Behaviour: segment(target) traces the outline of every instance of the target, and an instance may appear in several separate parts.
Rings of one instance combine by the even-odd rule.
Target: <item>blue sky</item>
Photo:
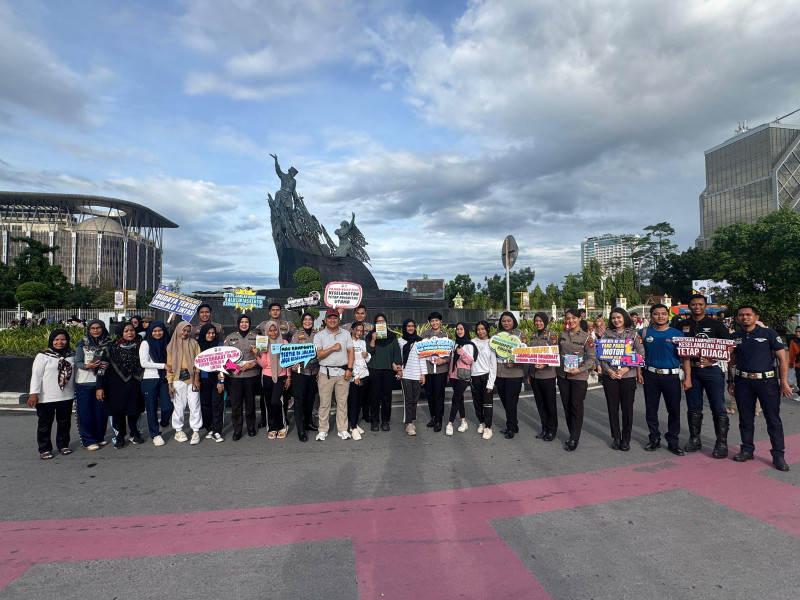
[[[277,259],[271,237],[266,194],[279,188],[268,153],[278,153],[283,169],[298,168],[298,192],[329,231],[353,209],[368,241],[373,271],[381,287],[402,290],[408,277],[445,277],[468,272],[476,281],[501,270],[498,251],[505,235],[514,234],[522,251],[517,265],[535,268],[538,283],[558,282],[580,267],[580,239],[605,232],[636,232],[663,219],[674,224],[681,249],[691,245],[698,232],[697,198],[704,186],[703,151],[732,136],[739,120],[754,126],[800,107],[800,66],[781,40],[800,25],[800,4],[775,1],[680,2],[660,3],[591,0],[567,5],[551,1],[405,2],[340,0],[135,2],[0,0],[0,189],[108,195],[146,204],[182,226],[165,236],[164,278],[183,277],[189,290],[232,285],[277,286]]]

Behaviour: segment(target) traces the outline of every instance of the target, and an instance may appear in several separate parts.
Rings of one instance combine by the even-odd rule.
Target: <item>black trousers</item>
[[[669,446],[673,447],[679,445],[680,421],[681,385],[679,374],[662,374],[654,373],[645,369],[643,373],[644,382],[643,387],[646,412],[646,420],[649,431],[649,440],[654,441],[660,440],[660,433],[658,415],[660,399],[662,394],[668,414],[668,429],[665,438]]]
[[[367,385],[370,377],[362,377],[360,380],[360,385],[356,385],[354,381],[349,388],[347,405],[348,409],[348,424],[350,429],[356,428],[358,424],[359,418],[362,413],[362,406],[366,403],[369,405],[367,393],[368,390]]]
[[[285,404],[283,394],[285,387],[287,376],[281,376],[277,378],[277,382],[273,381],[271,376],[261,374],[262,399],[267,403],[267,416],[268,430],[276,432],[286,426],[286,417],[284,409]]]
[[[207,431],[221,434],[223,426],[224,414],[224,393],[220,393],[217,388],[217,375],[212,373],[210,378],[201,379],[200,393],[201,411],[204,427]]]
[[[370,377],[367,377],[362,380],[362,384],[364,396],[361,407],[363,416],[363,420],[367,422],[371,422],[371,406]]]
[[[242,435],[243,419],[243,411],[248,430],[254,430],[256,426],[255,413],[255,386],[259,382],[258,377],[244,377],[240,378],[228,378],[227,381],[231,404],[231,418],[234,434]]]
[[[425,390],[427,398],[429,410],[431,418],[440,422],[443,420],[444,410],[444,406],[445,388],[448,375],[445,373],[433,374],[426,374]]]
[[[541,379],[531,378],[532,387],[536,405],[540,417],[542,428],[542,432],[556,434],[558,426],[558,418],[556,404],[556,377]]]
[[[558,376],[557,383],[565,414],[565,418],[570,436],[575,442],[579,441],[581,433],[584,414],[584,402],[588,386],[588,381],[582,380],[568,379],[564,377]]]
[[[603,385],[608,411],[610,429],[612,438],[629,442],[631,437],[633,418],[633,407],[637,382],[635,377],[619,379],[614,379],[607,375],[603,375]],[[622,426],[620,429],[620,408],[622,415]]]
[[[498,393],[506,414],[506,429],[517,434],[519,430],[517,415],[517,408],[523,381],[523,377],[505,378],[497,377],[495,383]]]
[[[395,378],[395,372],[390,369],[369,369],[369,377],[370,419],[372,423],[386,423],[390,422],[392,389]]]
[[[117,441],[123,440],[129,428],[132,438],[141,435],[137,424],[141,414],[127,415],[121,413],[112,415],[112,427],[117,431],[116,438]]]
[[[317,383],[315,375],[307,375],[300,373],[294,373],[291,389],[294,396],[294,415],[295,423],[298,433],[306,430],[308,425],[312,425],[312,414],[314,402],[317,391]]]
[[[37,440],[39,453],[52,452],[53,448],[51,437],[53,421],[56,420],[56,444],[58,449],[68,448],[70,441],[71,416],[73,400],[70,399],[56,402],[36,403],[36,410],[38,418],[37,431]]]
[[[451,378],[451,386],[453,390],[453,394],[451,402],[451,408],[449,416],[449,422],[454,422],[457,414],[460,414],[461,418],[466,418],[464,395],[466,390],[470,384],[470,382],[456,378],[456,379]]]
[[[493,415],[493,391],[487,391],[488,378],[488,374],[472,376],[471,381],[471,391],[476,417],[479,423],[483,423],[487,428],[491,428]]]
[[[780,415],[780,391],[778,378],[760,379],[748,379],[737,375],[734,380],[735,387],[734,391],[739,413],[739,425],[741,440],[741,451],[754,452],[755,406],[757,400],[759,400],[767,426],[767,431],[772,445],[771,454],[775,457],[783,457],[785,448],[783,427]]]

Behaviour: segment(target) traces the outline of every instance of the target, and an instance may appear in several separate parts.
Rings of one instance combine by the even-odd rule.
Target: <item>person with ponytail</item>
[[[176,442],[187,442],[187,436],[183,431],[185,410],[188,404],[190,414],[189,423],[192,433],[190,444],[195,445],[200,443],[199,431],[202,426],[202,420],[199,391],[200,385],[200,370],[195,367],[194,361],[200,350],[198,343],[191,335],[191,326],[189,322],[183,321],[176,329],[174,335],[167,346],[167,359],[166,363],[169,391],[173,400],[174,408],[172,415],[172,424],[175,431],[174,438]]]
[[[292,367],[293,375],[292,391],[294,398],[294,418],[298,436],[301,442],[306,442],[308,438],[306,431],[317,431],[318,429],[313,423],[312,415],[315,398],[317,391],[317,375],[319,371],[319,361],[315,358],[305,365],[298,363]],[[293,342],[302,344],[313,343],[314,335],[313,327],[314,323],[314,316],[309,312],[304,312],[301,318],[301,328],[293,335]]]
[[[225,375],[221,372],[212,372],[200,371],[200,402],[203,426],[207,431],[206,439],[212,439],[217,443],[225,441],[221,434],[224,420],[224,391]],[[198,334],[198,345],[201,352],[221,345],[216,323],[208,322],[200,327]]]
[[[88,323],[86,336],[78,342],[75,355],[75,391],[79,433],[83,447],[90,451],[95,451],[108,443],[104,440],[106,433],[108,420],[105,414],[103,403],[96,399],[96,376],[97,370],[109,366],[99,360],[103,350],[112,341],[104,323],[100,320],[94,319]]]
[[[74,386],[74,368],[75,352],[71,349],[69,333],[63,329],[55,329],[50,333],[47,349],[39,353],[34,360],[27,405],[36,409],[38,419],[37,432],[37,442],[41,460],[53,459],[53,447],[51,437],[53,421],[57,423],[56,436],[56,444],[61,455],[69,455],[73,451],[69,448],[72,405],[75,393]]]
[[[173,404],[170,397],[166,368],[167,356],[167,345],[171,339],[166,325],[160,321],[152,321],[145,331],[144,339],[139,347],[139,357],[141,366],[144,370],[141,385],[142,393],[144,397],[149,434],[155,446],[164,446],[164,441],[159,427],[166,428],[169,424],[173,409]],[[161,412],[159,422],[159,406]]]
[[[415,425],[417,405],[419,400],[421,386],[425,385],[427,369],[427,361],[419,356],[416,344],[423,339],[416,333],[416,323],[411,319],[406,319],[402,326],[402,338],[398,340],[401,351],[401,360],[402,374],[400,382],[404,398],[404,420],[406,434],[412,436],[417,434]]]
[[[285,418],[283,392],[291,387],[291,369],[280,366],[280,349],[276,352],[272,351],[286,342],[281,335],[280,322],[269,320],[260,325],[266,333],[267,338],[267,348],[263,353],[256,347],[251,348],[261,370],[260,379],[262,390],[262,397],[266,405],[267,413],[268,439],[285,438],[288,432],[288,426]]]
[[[385,313],[380,313],[375,316],[376,330],[379,323],[386,325],[386,337],[379,339],[374,329],[368,338],[369,342],[367,350],[372,357],[369,366],[370,395],[371,413],[371,431],[390,431],[391,398],[394,379],[402,379],[402,372],[400,350],[396,335],[389,329]]]
[[[451,408],[447,425],[445,429],[445,434],[452,437],[454,430],[453,423],[458,413],[461,417],[461,422],[458,427],[458,432],[465,432],[468,428],[464,403],[464,394],[471,381],[471,367],[478,356],[478,350],[469,337],[467,324],[460,322],[456,324],[455,332],[456,336],[454,348],[450,356],[448,373],[453,393],[451,401]]]

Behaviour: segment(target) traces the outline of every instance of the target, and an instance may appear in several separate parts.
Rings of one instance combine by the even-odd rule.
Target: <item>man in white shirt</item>
[[[324,441],[328,435],[330,409],[333,395],[335,392],[337,406],[336,423],[339,437],[344,440],[349,439],[347,405],[350,381],[355,358],[352,339],[350,333],[339,328],[339,312],[334,309],[328,309],[325,318],[326,327],[315,335],[314,340],[320,369],[318,377],[319,402],[319,431],[316,437],[317,441]]]

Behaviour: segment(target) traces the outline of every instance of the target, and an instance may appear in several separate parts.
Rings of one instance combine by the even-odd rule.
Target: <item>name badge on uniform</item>
[[[690,331],[690,327],[688,326],[684,326],[682,329],[683,333],[689,333]]]

